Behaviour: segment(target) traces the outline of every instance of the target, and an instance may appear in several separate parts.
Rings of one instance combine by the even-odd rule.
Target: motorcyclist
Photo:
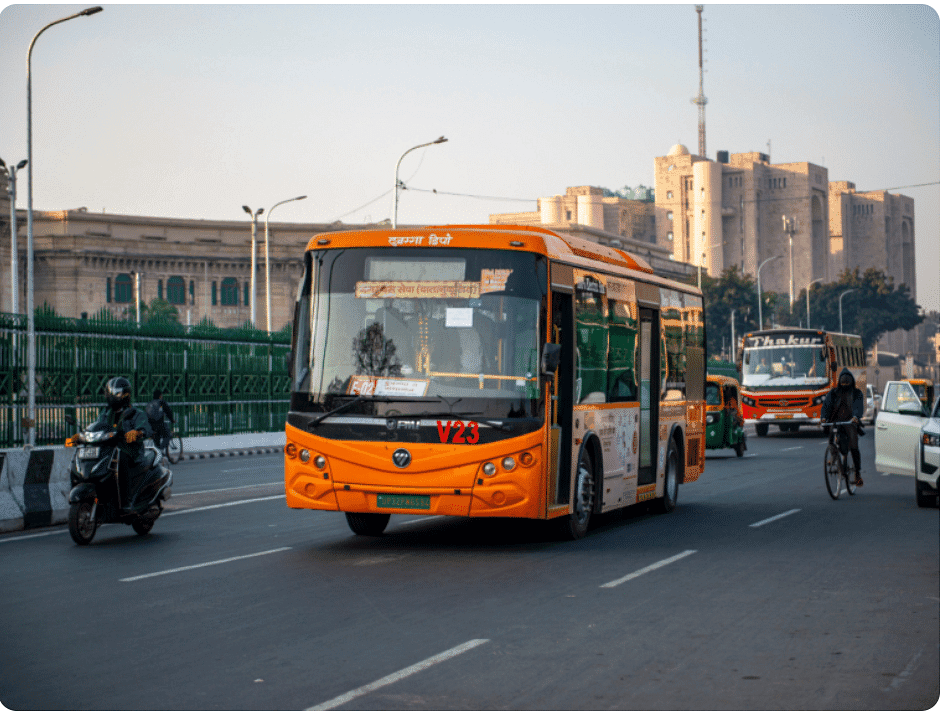
[[[861,475],[861,456],[858,446],[858,436],[860,432],[860,421],[864,412],[864,397],[862,391],[855,387],[854,375],[845,367],[840,373],[838,386],[830,390],[823,403],[821,411],[821,422],[830,422],[853,421],[852,424],[840,426],[839,435],[839,448],[843,456],[851,450],[852,458],[855,471],[855,484],[860,487],[864,485]]]
[[[130,509],[133,500],[131,495],[136,489],[144,469],[144,439],[154,435],[145,412],[131,405],[131,395],[132,389],[130,381],[123,377],[114,377],[107,382],[105,389],[107,405],[101,412],[96,423],[125,433],[118,445],[119,453],[119,472],[123,509]]]

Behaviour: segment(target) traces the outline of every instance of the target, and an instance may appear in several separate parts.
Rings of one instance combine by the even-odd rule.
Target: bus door
[[[658,447],[659,409],[660,387],[659,331],[658,311],[652,309],[640,308],[640,356],[639,360],[640,374],[640,429],[639,434],[640,444],[637,486],[655,483],[657,475],[654,456]]]
[[[551,415],[549,446],[550,450],[549,487],[549,504],[567,504],[570,499],[570,487],[572,464],[572,428],[574,397],[574,328],[572,295],[554,291],[552,303],[552,342],[561,344],[561,356],[557,374],[552,386]]]

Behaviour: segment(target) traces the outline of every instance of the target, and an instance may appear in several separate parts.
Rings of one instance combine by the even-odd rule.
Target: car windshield
[[[433,409],[446,409],[461,400],[457,410],[476,410],[503,417],[513,412],[532,417],[538,415],[540,318],[546,268],[541,256],[519,252],[444,248],[412,249],[361,248],[312,252],[310,267],[300,290],[293,393],[306,393],[314,411],[331,411],[351,397],[378,403],[395,401],[398,413],[419,413]],[[338,417],[353,417],[364,408],[346,408]]]
[[[791,389],[825,386],[829,383],[826,359],[821,346],[786,346],[778,345],[748,348],[744,350],[743,383],[744,387],[778,389]]]

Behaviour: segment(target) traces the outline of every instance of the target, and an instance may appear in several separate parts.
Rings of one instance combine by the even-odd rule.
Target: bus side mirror
[[[545,343],[543,348],[541,362],[541,369],[543,376],[552,377],[558,368],[560,363],[561,355],[561,344]]]

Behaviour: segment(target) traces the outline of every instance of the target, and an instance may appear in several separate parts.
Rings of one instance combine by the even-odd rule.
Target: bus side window
[[[638,322],[635,316],[635,305],[624,302],[611,302],[609,318],[609,347],[607,365],[607,402],[634,401],[638,399],[638,377],[635,360],[638,331]]]

